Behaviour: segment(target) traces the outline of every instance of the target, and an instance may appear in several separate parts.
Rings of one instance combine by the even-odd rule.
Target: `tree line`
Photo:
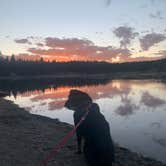
[[[40,60],[36,61],[32,61],[16,60],[14,56],[14,55],[10,58],[11,59],[0,56],[0,76],[23,76],[48,75],[73,73],[78,74],[101,74],[106,73],[127,72],[165,72],[166,70],[166,58],[164,59],[154,61],[136,62],[116,63],[100,62],[94,61],[96,62],[86,61],[88,62],[82,61],[61,62],[46,62],[41,58]]]

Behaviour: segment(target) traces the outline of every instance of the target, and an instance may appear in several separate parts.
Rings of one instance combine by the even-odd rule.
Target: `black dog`
[[[114,161],[114,148],[110,133],[109,125],[102,114],[101,114],[99,110],[99,106],[95,103],[92,103],[92,99],[89,96],[89,95],[83,92],[76,90],[71,90],[67,101],[64,106],[75,111],[74,114],[74,121],[75,125],[79,122],[81,118],[86,112],[87,111],[89,111],[88,114],[85,119],[82,123],[77,129],[78,154],[79,153],[81,153],[81,147],[82,137],[84,140],[84,145],[83,149],[86,159],[87,157],[88,163],[92,166],[111,166],[113,161]]]

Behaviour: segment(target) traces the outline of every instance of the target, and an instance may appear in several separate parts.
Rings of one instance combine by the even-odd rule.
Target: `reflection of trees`
[[[85,86],[87,86],[103,84],[107,84],[110,80],[106,78],[105,79],[101,79],[75,78],[59,78],[53,79],[37,79],[31,80],[33,79],[19,80],[1,80],[0,83],[0,90],[7,92],[15,97],[17,96],[17,94],[23,93],[25,92],[39,90],[44,92],[46,88],[53,88],[55,89],[59,87],[68,86],[75,87],[75,86],[79,87],[87,85]]]

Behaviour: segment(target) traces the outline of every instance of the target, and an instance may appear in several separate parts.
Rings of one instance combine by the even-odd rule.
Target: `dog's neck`
[[[93,103],[89,103],[85,106],[86,105],[80,105],[78,108],[77,106],[77,110],[88,111],[89,111],[89,110]]]

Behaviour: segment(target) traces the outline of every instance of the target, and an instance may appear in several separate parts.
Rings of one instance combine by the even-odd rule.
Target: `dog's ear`
[[[73,89],[72,91],[71,89],[69,96],[72,95],[70,96],[78,95],[82,92],[75,89]]]

